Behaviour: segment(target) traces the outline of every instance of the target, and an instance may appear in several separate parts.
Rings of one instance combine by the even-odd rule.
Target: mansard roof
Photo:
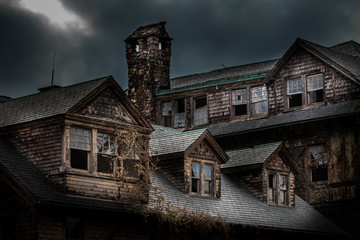
[[[267,61],[249,64],[231,67],[216,70],[204,73],[196,74],[175,78],[170,79],[170,90],[162,90],[157,93],[157,95],[162,95],[172,93],[179,92],[213,86],[231,83],[249,80],[257,79],[261,79],[266,77],[267,73],[274,67],[278,60],[271,60]]]
[[[296,207],[294,208],[279,207],[266,205],[232,179],[225,173],[221,173],[221,199],[190,197],[186,194],[182,192],[168,180],[165,176],[158,172],[156,172],[154,180],[154,185],[165,189],[162,193],[165,203],[178,209],[185,209],[190,212],[200,212],[214,216],[218,216],[230,223],[262,228],[283,229],[298,231],[323,232],[329,234],[344,234],[342,230],[336,226],[319,213],[298,196],[295,197]],[[156,207],[152,205],[148,207]]]
[[[14,99],[10,99],[2,104],[0,110],[0,127],[4,127],[28,122],[60,115],[71,112],[73,112],[77,109],[83,107],[92,100],[100,92],[109,86],[122,99],[122,103],[127,111],[130,112],[139,125],[149,128],[151,128],[150,125],[133,105],[121,88],[111,76],[105,77],[68,86],[55,88],[35,94]]]
[[[152,155],[156,155],[160,157],[172,154],[185,154],[200,142],[205,139],[215,150],[217,156],[218,155],[219,159],[222,163],[227,161],[228,159],[226,154],[220,147],[213,138],[209,132],[205,129],[199,129],[191,131],[187,131],[183,132],[165,127],[157,125],[152,125],[155,131],[151,133],[150,138],[150,143],[149,143]]]
[[[360,113],[359,101],[354,101],[347,102],[315,108],[299,110],[273,116],[268,117],[263,119],[259,119],[235,122],[223,123],[212,125],[207,128],[214,138],[228,135],[232,135],[240,133],[259,131],[272,128],[299,124],[313,121],[317,121],[332,118],[338,118],[351,115],[359,115]]]
[[[355,57],[344,53],[348,51],[341,51],[341,48],[336,49],[336,47],[328,48],[305,40],[298,38],[279,61],[273,69],[269,73],[264,80],[264,83],[271,81],[275,75],[295,52],[299,48],[304,49],[334,68],[360,85],[360,61],[359,57]]]

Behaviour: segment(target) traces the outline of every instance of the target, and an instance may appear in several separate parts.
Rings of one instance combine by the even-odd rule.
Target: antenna
[[[53,65],[52,72],[51,84],[51,88],[53,86],[54,74],[54,68],[56,53],[56,48],[54,51]]]

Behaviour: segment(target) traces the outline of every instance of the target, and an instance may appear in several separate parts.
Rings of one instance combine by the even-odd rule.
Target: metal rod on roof
[[[52,72],[51,84],[51,88],[53,86],[54,76],[54,68],[56,53],[56,48],[54,51],[53,65]]]

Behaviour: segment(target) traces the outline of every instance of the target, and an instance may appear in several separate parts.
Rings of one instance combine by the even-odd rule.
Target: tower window
[[[158,49],[161,50],[162,50],[162,43],[160,41],[158,44]]]
[[[135,46],[135,51],[138,52],[139,52],[140,48],[140,46],[141,45],[137,44]]]

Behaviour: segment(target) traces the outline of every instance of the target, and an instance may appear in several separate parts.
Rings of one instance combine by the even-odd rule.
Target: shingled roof
[[[217,137],[234,134],[262,130],[275,127],[294,125],[301,123],[326,119],[331,118],[337,118],[350,115],[356,115],[360,114],[360,108],[359,101],[351,101],[317,108],[295,111],[273,116],[268,117],[268,118],[244,121],[238,122],[222,123],[209,126],[208,129],[212,136]]]
[[[3,103],[0,109],[0,127],[3,127],[31,121],[44,118],[66,113],[68,111],[76,104],[78,103],[104,82],[112,78],[111,76],[101,78],[65,87],[56,88],[35,94],[27,96],[9,100]]]
[[[221,174],[221,199],[204,198],[194,197],[187,195],[182,192],[160,173],[157,171],[154,180],[154,185],[164,189],[161,195],[164,197],[165,204],[168,203],[176,208],[185,209],[192,212],[202,212],[214,216],[219,216],[230,223],[246,225],[247,226],[272,228],[277,229],[284,229],[304,231],[319,232],[335,234],[345,234],[342,230],[328,220],[315,210],[298,196],[295,199],[296,204],[294,208],[279,207],[266,205],[225,174]],[[149,205],[149,207],[154,207],[154,205]]]
[[[165,155],[169,154],[185,152],[199,137],[207,131],[206,129],[200,129],[191,131],[183,132],[179,131],[175,132],[170,130],[165,133],[162,132],[162,129],[168,129],[158,126],[155,130],[150,136],[151,137],[150,142],[150,147],[151,151],[152,151],[158,155]]]
[[[267,144],[254,146],[254,147],[240,149],[228,151],[226,151],[230,159],[227,163],[221,165],[221,168],[225,168],[238,167],[248,165],[252,165],[264,163],[281,144],[281,142],[277,142],[275,143]]]
[[[266,77],[267,73],[274,67],[278,60],[271,60],[267,61],[249,64],[231,67],[216,70],[204,73],[191,75],[170,79],[170,90],[162,90],[157,93],[157,95],[161,95],[171,93],[178,92],[195,89],[213,86],[230,83],[249,80],[254,79],[258,79]]]

